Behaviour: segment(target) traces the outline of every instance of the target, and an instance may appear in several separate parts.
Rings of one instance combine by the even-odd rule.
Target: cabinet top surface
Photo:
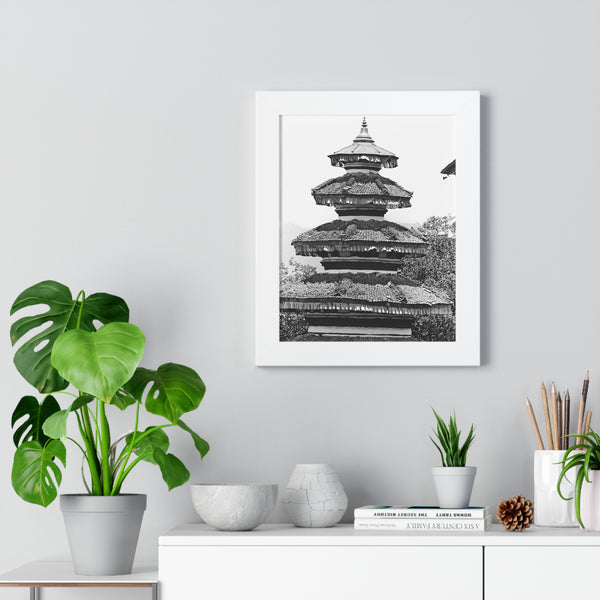
[[[352,524],[343,524],[328,528],[299,528],[286,524],[263,524],[253,531],[241,532],[228,532],[218,531],[204,524],[195,523],[178,526],[159,538],[159,545],[163,547],[172,546],[422,546],[600,546],[600,533],[583,531],[578,528],[554,528],[533,526],[522,532],[507,532],[499,525],[492,525],[488,531],[463,533],[447,532],[363,531],[356,531]]]

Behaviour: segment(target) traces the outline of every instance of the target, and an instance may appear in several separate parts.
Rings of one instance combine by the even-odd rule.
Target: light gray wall
[[[600,388],[598,362],[598,160],[600,80],[597,75],[600,7],[594,0],[567,3],[556,0],[485,2],[480,0],[299,2],[270,1],[5,1],[0,4],[0,168],[2,285],[0,308],[7,337],[0,348],[3,382],[1,410],[0,479],[2,486],[0,569],[7,570],[27,560],[68,555],[58,504],[44,509],[21,502],[10,486],[11,461],[10,416],[18,397],[31,391],[14,370],[8,338],[9,306],[22,288],[50,277],[77,289],[115,292],[129,301],[133,320],[147,333],[146,365],[176,360],[196,367],[208,386],[205,402],[190,421],[212,444],[212,451],[201,465],[187,439],[178,437],[174,448],[191,467],[193,481],[274,481],[283,485],[296,462],[331,462],[338,468],[353,506],[374,502],[435,502],[429,467],[438,461],[428,437],[432,423],[430,404],[446,415],[455,408],[460,423],[476,422],[478,436],[469,461],[479,467],[473,501],[490,505],[519,492],[532,496],[532,453],[535,447],[522,399],[529,393],[539,412],[539,384],[554,379],[576,398],[586,369],[591,370],[590,405],[596,410]],[[253,96],[255,90],[480,90],[482,94],[482,366],[478,368],[256,368],[253,364]],[[195,519],[187,486],[169,493],[149,464],[132,477],[128,490],[150,494],[139,555],[154,558],[157,536],[176,524]],[[77,457],[73,451],[62,491],[79,491]]]

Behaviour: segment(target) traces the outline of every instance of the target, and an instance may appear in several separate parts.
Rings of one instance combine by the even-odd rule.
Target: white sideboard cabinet
[[[218,532],[204,525],[194,524],[176,528],[159,539],[159,575],[161,600],[180,600],[184,598],[201,598],[205,600],[365,600],[373,597],[379,600],[506,600],[514,600],[538,598],[563,600],[574,592],[575,573],[593,573],[600,562],[600,535],[572,529],[532,528],[522,533],[506,533],[499,525],[484,533],[423,533],[355,531],[350,524],[324,529],[304,529],[286,525],[264,525],[252,532]],[[597,596],[597,587],[591,578],[578,577],[577,594]]]

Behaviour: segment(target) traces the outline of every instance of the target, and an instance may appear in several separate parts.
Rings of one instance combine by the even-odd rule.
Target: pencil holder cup
[[[540,526],[563,527],[577,527],[573,496],[574,490],[575,472],[569,472],[561,483],[561,492],[563,496],[572,500],[565,501],[559,496],[557,488],[558,478],[562,469],[561,462],[565,454],[565,450],[536,450],[534,457],[534,524]]]

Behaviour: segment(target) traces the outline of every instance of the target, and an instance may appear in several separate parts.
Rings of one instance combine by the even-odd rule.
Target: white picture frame
[[[475,366],[480,364],[480,99],[478,91],[376,92],[261,92],[256,92],[255,121],[256,178],[255,187],[255,359],[257,366]],[[391,116],[417,116],[450,115],[455,119],[455,150],[459,176],[455,180],[456,249],[456,341],[389,342],[383,341],[346,342],[279,341],[279,288],[281,209],[281,126],[283,117],[300,115],[315,116]]]

